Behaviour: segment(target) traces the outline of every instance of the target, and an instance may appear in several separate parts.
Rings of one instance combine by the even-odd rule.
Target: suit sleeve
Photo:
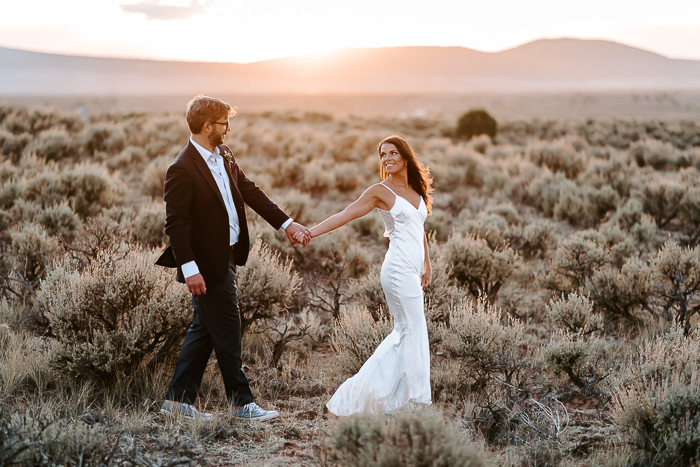
[[[280,209],[253,181],[249,179],[236,163],[232,162],[233,173],[237,174],[237,185],[245,203],[264,219],[276,230],[280,228],[284,222],[288,220],[290,216]]]
[[[177,163],[170,166],[166,174],[164,190],[164,200],[166,204],[166,214],[165,231],[169,238],[177,264],[181,266],[196,259],[190,245],[190,212],[193,195],[193,187],[190,174],[182,165]]]

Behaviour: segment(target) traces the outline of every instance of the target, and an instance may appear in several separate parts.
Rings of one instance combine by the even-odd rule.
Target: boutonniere
[[[233,155],[229,149],[227,148],[225,148],[222,155],[226,162],[230,164],[232,160],[233,156]]]

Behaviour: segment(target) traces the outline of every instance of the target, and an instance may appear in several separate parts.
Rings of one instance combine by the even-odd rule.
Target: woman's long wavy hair
[[[381,147],[385,144],[393,144],[397,149],[403,159],[407,162],[408,182],[411,186],[423,199],[427,208],[428,214],[432,213],[432,206],[433,200],[430,194],[435,190],[432,186],[432,180],[429,167],[424,165],[418,161],[414,150],[406,140],[397,135],[391,135],[382,140],[379,144],[377,149],[380,157],[380,175],[382,180],[386,179],[388,176],[381,162]]]

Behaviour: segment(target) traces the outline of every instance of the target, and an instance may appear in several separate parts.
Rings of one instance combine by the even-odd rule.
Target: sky
[[[440,46],[461,46],[488,52],[505,50],[537,39],[567,37],[610,40],[656,52],[668,57],[700,60],[700,0],[589,0],[585,2],[562,0],[344,0],[0,0],[0,46],[44,52],[78,55],[175,60],[233,62],[243,63],[304,54],[330,54],[334,49],[351,47]]]

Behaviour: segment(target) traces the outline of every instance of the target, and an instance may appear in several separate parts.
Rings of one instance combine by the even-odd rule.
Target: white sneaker
[[[256,403],[252,402],[233,411],[233,416],[237,418],[245,419],[250,420],[260,420],[258,421],[270,420],[279,417],[279,412],[275,411],[268,411],[260,408]]]
[[[165,400],[162,405],[160,411],[161,413],[176,414],[180,414],[189,419],[197,419],[210,420],[213,418],[213,414],[200,412],[191,405],[184,403],[180,403],[173,401]]]

